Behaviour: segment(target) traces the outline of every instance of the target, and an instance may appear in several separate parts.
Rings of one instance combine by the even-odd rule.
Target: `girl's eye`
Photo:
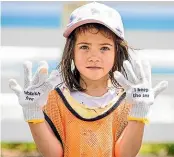
[[[102,47],[101,50],[104,51],[110,50],[110,48],[106,47]]]
[[[85,49],[83,50],[89,49],[89,47],[84,45],[79,47],[81,48],[79,49]]]

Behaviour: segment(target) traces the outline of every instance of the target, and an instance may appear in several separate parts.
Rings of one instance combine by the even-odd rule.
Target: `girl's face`
[[[105,79],[107,80],[109,71],[112,69],[114,63],[115,53],[115,46],[114,42],[112,38],[108,38],[99,32],[96,34],[97,33],[92,33],[89,31],[84,32],[86,33],[80,33],[77,35],[76,44],[75,42],[74,60],[76,67],[80,73],[81,78],[96,81],[96,80]],[[93,28],[95,32],[98,31]]]

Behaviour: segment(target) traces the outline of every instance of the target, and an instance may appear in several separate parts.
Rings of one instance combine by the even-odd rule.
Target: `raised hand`
[[[133,65],[132,67],[131,63],[127,60],[123,62],[123,66],[127,75],[127,80],[123,75],[123,74],[118,71],[117,70],[114,74],[115,78],[120,85],[125,89],[126,94],[126,98],[129,104],[133,105],[132,106],[129,116],[129,120],[136,120],[141,121],[145,123],[149,121],[148,119],[148,115],[150,108],[150,107],[154,102],[154,100],[158,94],[162,92],[163,90],[167,88],[168,84],[168,82],[166,81],[162,81],[159,83],[153,88],[152,89],[151,80],[151,67],[148,61],[142,60],[133,60]]]
[[[26,62],[25,62],[23,66],[24,68],[24,86],[23,90],[19,84],[18,84],[16,80],[13,79],[9,80],[9,85],[11,89],[15,92],[18,97],[19,103],[22,107],[24,115],[24,119],[28,122],[39,122],[44,121],[44,115],[42,111],[42,108],[46,103],[48,97],[48,93],[57,85],[60,83],[60,79],[59,74],[57,70],[52,71],[49,77],[48,74],[48,65],[46,61],[41,61],[35,74],[32,79],[32,63],[28,61]]]

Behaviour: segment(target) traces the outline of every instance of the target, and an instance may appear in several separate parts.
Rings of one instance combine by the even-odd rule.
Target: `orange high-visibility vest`
[[[61,143],[64,151],[64,157],[114,157],[114,152],[115,144],[118,139],[126,126],[127,126],[128,122],[127,118],[129,111],[130,106],[125,102],[125,93],[121,93],[118,99],[118,95],[116,100],[111,101],[105,108],[89,109],[83,104],[78,103],[70,94],[67,89],[62,92],[58,87],[56,89],[50,92],[47,103],[43,108],[46,120],[49,124],[54,132],[56,136]]]

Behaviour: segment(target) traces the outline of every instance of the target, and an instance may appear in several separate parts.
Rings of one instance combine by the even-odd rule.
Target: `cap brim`
[[[90,23],[97,23],[101,24],[105,26],[112,31],[119,37],[122,39],[124,39],[124,37],[123,37],[115,30],[110,26],[100,20],[92,19],[85,19],[80,21],[79,21],[74,24],[71,24],[73,25],[68,27],[70,28],[67,28],[63,34],[64,37],[67,38],[68,38],[68,37],[72,32],[74,30],[78,27],[85,24]]]

